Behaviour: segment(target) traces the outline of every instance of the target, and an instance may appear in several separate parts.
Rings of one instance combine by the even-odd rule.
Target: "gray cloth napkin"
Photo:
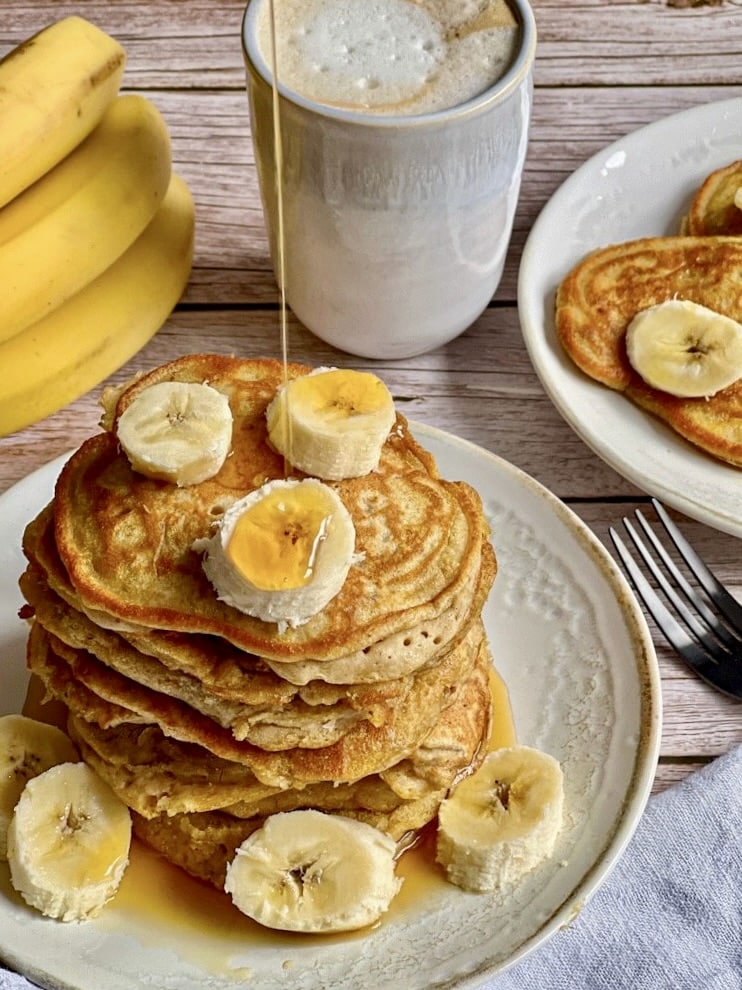
[[[485,985],[488,990],[742,990],[742,745],[651,800],[622,858],[573,923],[531,954]]]
[[[539,949],[484,985],[487,990],[742,990],[742,744],[668,790],[652,798],[629,845],[613,871],[572,924]],[[33,990],[33,985],[23,978],[0,969],[0,990]]]

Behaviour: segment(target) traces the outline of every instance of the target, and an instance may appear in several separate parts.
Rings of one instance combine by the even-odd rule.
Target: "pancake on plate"
[[[622,392],[627,398],[663,420],[682,437],[718,459],[742,467],[742,377],[710,397],[680,397],[649,385],[630,363],[626,345],[627,328],[635,316],[642,311],[673,299],[688,300],[737,321],[742,320],[742,239],[729,236],[674,236],[645,238],[607,246],[590,253],[571,270],[558,287],[555,308],[556,334],[565,351],[583,372],[608,387]]]
[[[737,160],[711,173],[705,180],[693,198],[687,214],[683,219],[681,226],[682,233],[698,236],[725,235],[742,235],[742,160]]]

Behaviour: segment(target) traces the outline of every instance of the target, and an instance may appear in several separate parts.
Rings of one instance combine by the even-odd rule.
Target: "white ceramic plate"
[[[424,885],[413,881],[381,925],[362,937],[331,939],[274,937],[260,939],[219,892],[208,890],[176,870],[158,874],[152,855],[138,848],[118,896],[94,922],[62,926],[27,909],[10,887],[6,864],[0,864],[0,956],[44,987],[84,990],[141,990],[154,986],[191,990],[225,990],[244,986],[306,988],[376,990],[429,990],[446,987],[473,988],[544,941],[576,915],[622,853],[644,807],[656,767],[660,733],[659,678],[651,638],[639,607],[609,555],[575,515],[537,482],[492,454],[431,428],[414,426],[416,434],[437,455],[443,476],[470,481],[482,495],[499,561],[499,572],[485,618],[497,667],[507,683],[519,741],[550,751],[563,763],[566,783],[565,823],[555,855],[503,905],[491,896],[466,894],[435,876],[431,864]],[[0,497],[0,652],[4,666],[1,711],[18,711],[25,695],[24,628],[16,613],[21,600],[15,582],[24,565],[18,546],[25,523],[48,498],[61,463],[58,459]]]
[[[742,98],[697,107],[662,119],[619,140],[584,163],[559,188],[535,222],[523,252],[519,276],[518,303],[523,335],[534,367],[552,401],[570,426],[595,452],[626,479],[693,518],[735,536],[742,537],[742,471],[711,458],[622,396],[583,375],[564,353],[556,337],[553,317],[555,292],[559,282],[586,253],[601,246],[645,236],[673,234],[702,180],[713,170],[742,156]]]

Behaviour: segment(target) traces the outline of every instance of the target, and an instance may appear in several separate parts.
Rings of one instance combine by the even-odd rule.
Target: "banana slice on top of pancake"
[[[266,412],[270,444],[295,468],[307,474],[326,480],[339,480],[366,475],[378,466],[382,448],[396,420],[396,414],[392,397],[384,382],[372,373],[332,368],[318,368],[309,374],[292,380],[279,390]]]
[[[227,396],[206,383],[163,381],[149,386],[140,393],[118,418],[116,429],[118,439],[134,470],[149,477],[184,486],[197,484],[215,475],[223,465],[231,446],[233,420]]]
[[[213,537],[195,542],[194,549],[204,551],[203,568],[221,600],[247,614],[269,622],[299,626],[323,609],[342,587],[355,557],[355,528],[349,512],[334,489],[315,478],[271,481],[234,503],[224,514]]]
[[[641,311],[631,320],[626,333],[627,355],[632,366],[650,386],[679,397],[710,397],[742,377],[742,326],[737,321],[689,300],[672,299]]]

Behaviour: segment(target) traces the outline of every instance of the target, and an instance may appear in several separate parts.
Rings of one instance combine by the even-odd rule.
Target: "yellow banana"
[[[70,16],[51,24],[7,54],[0,63],[0,206],[4,205],[29,186],[69,154],[97,125],[105,110],[118,93],[125,65],[125,51],[118,42],[81,17]]]
[[[133,245],[104,273],[39,322],[0,345],[2,380],[0,387],[0,437],[39,420],[93,388],[135,354],[162,326],[183,292],[191,270],[195,219],[193,199],[185,182],[174,172],[166,196],[155,216]]]
[[[155,106],[142,95],[118,96],[109,106],[97,128],[57,166],[0,210],[0,280],[3,302],[0,318],[0,341],[6,340],[42,318],[108,268],[133,242],[151,220],[167,189],[171,171],[170,143],[166,124]]]

